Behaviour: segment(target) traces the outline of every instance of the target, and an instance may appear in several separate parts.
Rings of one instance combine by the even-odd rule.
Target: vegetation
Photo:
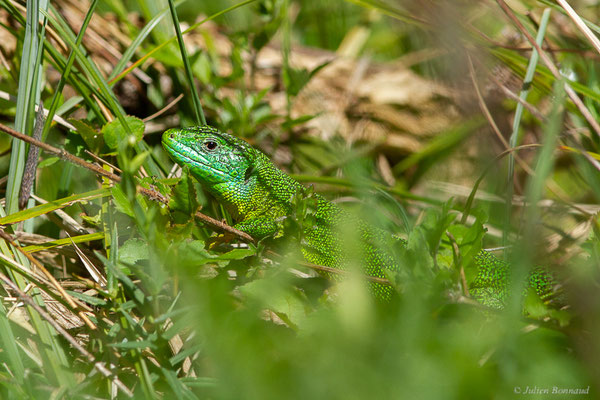
[[[598,396],[600,317],[599,277],[600,111],[599,28],[595,23],[600,3],[567,1],[399,2],[372,0],[125,1],[67,0],[61,2],[0,0],[0,174],[4,201],[0,210],[0,399],[49,398],[221,398],[242,399],[485,398]],[[296,214],[284,222],[286,235],[258,242],[236,235],[231,218],[187,173],[176,168],[160,146],[161,133],[172,127],[206,123],[252,142],[292,176],[373,224],[407,239],[402,273],[389,279],[399,295],[391,303],[379,304],[369,294],[359,275],[332,286],[296,255],[297,229],[312,218],[311,190],[298,198]],[[477,274],[473,258],[484,247],[512,264],[512,295],[503,311],[486,309],[469,298],[468,287]],[[567,306],[557,307],[523,291],[524,277],[540,265],[558,276]],[[214,240],[226,230],[231,241]]]

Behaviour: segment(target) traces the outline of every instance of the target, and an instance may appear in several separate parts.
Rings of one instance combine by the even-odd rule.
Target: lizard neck
[[[287,215],[290,209],[290,201],[297,189],[302,187],[301,185],[275,166],[263,153],[256,158],[253,166],[243,180],[230,181],[217,184],[211,187],[210,191],[225,207],[230,214],[238,221],[263,215],[268,215],[275,218]]]

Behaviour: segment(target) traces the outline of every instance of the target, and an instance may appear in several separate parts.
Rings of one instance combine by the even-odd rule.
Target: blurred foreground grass
[[[0,137],[0,173],[4,200],[0,220],[7,237],[0,241],[2,285],[0,308],[0,398],[230,398],[234,399],[495,398],[598,398],[600,317],[598,221],[600,133],[595,125],[599,107],[598,49],[591,40],[600,3],[573,3],[573,14],[559,2],[513,1],[503,13],[504,1],[469,3],[283,0],[234,2],[175,2],[182,28],[202,22],[183,37],[187,53],[182,58],[167,1],[31,1],[26,4],[0,0],[0,115],[4,124],[29,135],[38,130],[43,141],[122,176],[118,185],[50,154],[42,153],[34,174],[33,195],[20,212],[18,202],[28,179],[24,178],[27,144],[3,133]],[[203,113],[213,126],[247,139],[288,172],[371,223],[405,237],[409,242],[398,298],[388,305],[374,302],[359,279],[349,279],[333,287],[297,262],[293,232],[275,244],[284,257],[269,258],[272,242],[206,249],[214,230],[193,216],[197,211],[233,222],[187,173],[176,170],[160,146],[160,134],[169,127],[197,125]],[[528,297],[514,296],[504,312],[486,310],[469,300],[464,284],[475,279],[474,255],[481,248],[501,247],[495,254],[510,261],[517,277],[542,264],[560,276],[570,308],[556,311]],[[156,190],[171,200],[167,206],[136,193],[136,185]],[[35,126],[38,103],[56,117]],[[544,52],[538,59],[526,34],[537,38]],[[300,203],[295,217],[298,223],[310,212]],[[198,92],[201,108],[193,100],[192,91]]]

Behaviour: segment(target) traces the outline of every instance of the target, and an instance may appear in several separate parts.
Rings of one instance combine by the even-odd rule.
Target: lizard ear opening
[[[255,170],[253,166],[249,166],[246,170],[244,176],[244,180],[247,181],[249,180],[252,174],[253,174]]]

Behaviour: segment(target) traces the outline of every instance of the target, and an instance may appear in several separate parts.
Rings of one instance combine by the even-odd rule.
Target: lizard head
[[[244,183],[252,171],[253,163],[256,156],[256,150],[242,140],[228,134],[220,132],[214,128],[206,125],[195,127],[170,129],[163,133],[162,140],[163,146],[173,160],[181,166],[188,166],[191,172],[200,183],[215,191],[221,184],[234,185]]]
[[[266,214],[280,216],[286,215],[285,206],[300,184],[293,180],[272,164],[267,155],[254,148],[243,140],[208,126],[170,129],[162,134],[162,145],[172,159],[179,165],[188,167],[191,173],[207,191],[215,197],[229,212],[234,218],[241,221],[250,214]]]

